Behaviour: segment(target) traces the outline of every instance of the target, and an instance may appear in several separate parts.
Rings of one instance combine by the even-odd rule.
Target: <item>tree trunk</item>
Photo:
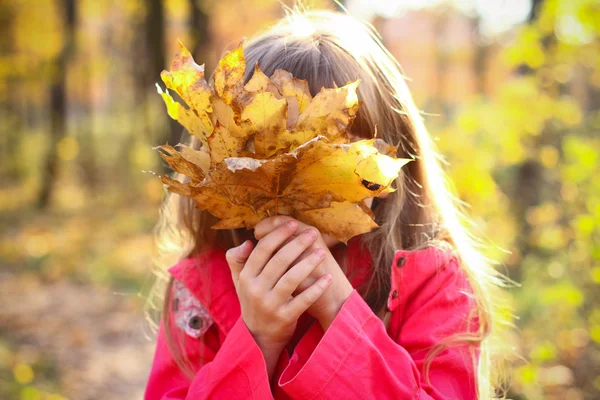
[[[82,100],[82,114],[81,123],[77,130],[81,132],[79,143],[80,143],[80,151],[79,164],[83,173],[83,184],[91,194],[95,193],[98,183],[98,169],[95,150],[96,150],[94,135],[93,112],[91,94],[92,89],[91,84],[92,80],[91,75],[91,65],[87,64],[81,67],[84,68],[84,77],[81,82],[89,89],[84,91],[89,96]]]
[[[8,75],[3,77],[4,83],[4,90],[0,90],[0,121],[2,121],[0,133],[0,179],[5,183],[7,179],[14,180],[12,181],[21,179],[20,161],[19,163],[20,154],[15,151],[18,149],[22,134],[22,118],[21,109],[18,100],[14,94],[20,93],[19,86],[23,79],[18,75]],[[0,54],[7,55],[13,54],[15,50],[13,41],[15,25],[15,10],[10,6],[6,0],[0,0]]]
[[[161,71],[166,68],[165,55],[165,26],[164,9],[162,0],[147,0],[147,14],[145,27],[146,37],[146,46],[147,52],[150,56],[150,62],[146,72],[145,82],[146,90],[153,90],[154,84],[159,78]],[[160,135],[163,139],[159,142],[174,145],[178,143],[183,129],[181,125],[175,120],[168,118],[168,124],[169,126],[166,133]],[[172,93],[174,100],[179,100],[178,96],[174,93]],[[150,110],[146,109],[146,113]]]
[[[486,68],[486,63],[489,56],[489,45],[482,40],[481,29],[481,17],[478,17],[473,20],[473,30],[475,37],[474,41],[475,45],[474,70],[476,82],[476,93],[487,95],[486,90],[486,77],[487,73]]]
[[[38,208],[47,208],[50,202],[58,172],[59,164],[57,149],[57,145],[66,133],[67,104],[66,91],[67,70],[69,61],[75,50],[75,30],[77,18],[76,0],[63,0],[63,4],[65,12],[64,37],[65,42],[62,50],[58,55],[54,62],[55,66],[54,73],[51,77],[49,92],[50,98],[50,110],[51,114],[50,127],[50,142],[42,173],[41,187],[38,196],[37,204]]]
[[[201,64],[206,62],[209,58],[209,52],[211,40],[212,40],[209,27],[209,17],[201,5],[204,0],[189,0],[190,10],[190,30],[192,41],[190,50],[195,59],[200,61]],[[213,66],[205,64],[205,71],[211,71]]]
[[[531,207],[536,206],[541,200],[540,194],[543,184],[543,169],[537,160],[531,159],[523,161],[518,168],[515,190],[513,194],[515,208],[514,212],[518,221],[520,221],[519,234],[516,243],[522,255],[533,250],[529,246],[529,236],[532,229],[526,218],[527,213]],[[532,10],[529,16],[529,23],[533,23],[538,16],[543,2],[543,0],[534,0],[532,3]],[[524,65],[518,68],[518,73],[524,75],[530,74],[533,71],[528,67]],[[510,276],[514,279],[520,279],[520,271],[516,271],[519,276]],[[544,132],[536,139],[539,143]]]

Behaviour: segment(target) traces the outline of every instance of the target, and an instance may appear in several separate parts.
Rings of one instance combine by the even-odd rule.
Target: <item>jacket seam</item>
[[[228,353],[235,358],[235,363],[236,367],[240,369],[244,374],[248,382],[252,396],[253,400],[255,397],[255,390],[252,379],[251,380],[250,376],[246,370],[240,363],[240,357],[231,350],[227,349]]]
[[[255,389],[253,383],[252,385],[253,381],[250,378],[250,377],[244,368],[240,365],[239,361],[236,361],[236,365],[243,371],[248,381],[250,389],[252,395],[252,399],[256,398],[255,397]]]
[[[359,331],[358,331],[355,339],[353,340],[351,345],[346,352],[338,364],[335,369],[330,375],[325,382],[317,392],[312,396],[311,396],[309,400],[316,398],[316,396],[320,395],[325,388],[337,373],[345,362],[351,353],[350,349],[352,349],[357,341],[359,340],[363,333],[365,333],[363,328],[369,320],[375,317],[371,315],[367,317],[359,327]]]
[[[222,293],[217,297],[213,299],[212,298],[210,302],[212,306],[213,305],[217,303],[222,298],[230,293],[230,292],[235,291],[235,288],[230,289],[232,290],[228,290]],[[210,314],[211,308],[211,306],[207,304],[196,296],[190,291],[203,306]],[[225,327],[221,324],[217,323],[217,321],[211,313],[211,316],[213,319],[215,323],[222,332],[225,333]],[[228,332],[226,332],[226,337],[228,334],[232,327],[232,325],[231,325]],[[218,319],[221,319],[221,316],[219,316]]]

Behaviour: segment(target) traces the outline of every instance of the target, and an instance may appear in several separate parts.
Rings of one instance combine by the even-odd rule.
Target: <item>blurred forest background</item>
[[[142,311],[152,279],[153,227],[164,192],[159,180],[141,171],[162,169],[154,145],[177,142],[182,129],[169,119],[154,84],[175,54],[179,37],[210,74],[224,52],[283,14],[281,3],[267,0],[0,0],[0,367],[0,399],[141,399],[154,345]],[[382,34],[384,43],[403,65],[413,94],[442,153],[460,198],[470,205],[474,232],[490,243],[487,254],[498,262],[499,269],[521,285],[509,289],[517,328],[504,346],[511,359],[509,399],[600,399],[600,2],[596,0],[373,0],[341,2],[357,17],[369,20]],[[339,5],[323,0],[306,4],[339,10]]]

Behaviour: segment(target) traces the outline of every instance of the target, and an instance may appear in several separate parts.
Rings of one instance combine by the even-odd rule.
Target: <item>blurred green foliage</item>
[[[485,221],[479,224],[490,239],[513,253],[504,257],[498,249],[491,248],[492,257],[503,260],[507,276],[521,284],[512,291],[516,316],[516,352],[524,358],[515,362],[510,398],[598,398],[600,394],[600,98],[600,3],[592,0],[549,0],[543,2],[536,19],[519,28],[513,43],[503,50],[503,61],[520,72],[503,83],[497,96],[476,98],[460,107],[451,126],[438,127],[439,146],[450,162],[450,171],[460,197],[472,205],[472,213]]]

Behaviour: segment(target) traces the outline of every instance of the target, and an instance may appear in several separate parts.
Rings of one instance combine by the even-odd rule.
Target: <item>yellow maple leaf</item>
[[[395,158],[397,149],[379,139],[362,140],[351,143],[348,132],[360,106],[357,93],[358,80],[339,87],[323,88],[312,98],[307,81],[295,78],[287,71],[278,69],[269,77],[256,65],[248,82],[244,83],[246,66],[242,43],[219,62],[210,85],[204,80],[204,66],[198,66],[183,45],[171,64],[171,71],[162,71],[161,77],[168,88],[177,92],[188,107],[178,103],[166,92],[159,91],[165,102],[169,115],[201,139],[202,147],[199,151],[180,144],[179,149],[166,145],[157,147],[162,157],[173,170],[191,178],[186,184],[165,176],[160,177],[170,191],[194,199],[199,207],[221,219],[213,228],[219,229],[252,228],[265,217],[280,214],[290,215],[344,242],[352,237],[378,227],[363,200],[394,191],[391,186],[403,165],[410,160]]]

